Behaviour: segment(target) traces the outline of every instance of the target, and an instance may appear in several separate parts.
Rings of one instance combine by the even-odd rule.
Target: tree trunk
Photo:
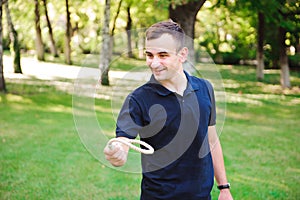
[[[127,27],[126,25],[127,40],[128,44],[127,49],[128,56],[129,58],[133,58],[132,45],[131,41],[131,37],[132,21],[130,11],[130,4],[127,8]]]
[[[116,14],[114,18],[113,25],[111,32],[111,36],[115,36],[114,35],[116,24],[116,22],[118,18],[121,8],[121,7],[123,0],[120,0],[118,6]]]
[[[110,41],[110,50],[111,48],[110,55],[109,55],[111,59],[113,51],[114,43],[114,37],[116,25],[116,22],[120,13],[121,7],[123,0],[120,0],[118,6],[116,14],[113,21],[113,25],[110,35],[111,36]]]
[[[220,29],[221,29],[220,25],[217,25],[216,29],[215,33],[216,31],[216,38],[217,42],[215,43],[213,43],[213,47],[215,50],[215,57],[214,59],[217,64],[219,64],[223,63],[223,57],[221,53],[220,52],[220,47],[219,47],[221,43],[220,34]]]
[[[144,32],[140,31],[138,31],[137,35],[138,33],[138,57],[139,59],[143,59],[144,57],[144,47],[145,37]]]
[[[281,70],[280,82],[283,89],[284,88],[289,88],[291,87],[290,78],[289,66],[288,61],[288,57],[286,51],[285,38],[286,40],[286,31],[283,27],[279,27],[279,62]]]
[[[41,61],[43,61],[45,60],[44,53],[44,45],[43,43],[41,30],[40,25],[40,19],[39,6],[39,2],[38,0],[34,0],[35,4],[35,21],[36,39],[36,49],[37,59]]]
[[[71,40],[71,28],[70,17],[69,4],[68,0],[65,0],[66,6],[66,25],[65,42],[65,63],[70,65],[72,64],[71,57],[71,44],[70,46]]]
[[[181,25],[182,28],[185,32],[188,37],[186,39],[186,45],[189,49],[189,59],[188,59],[193,65],[195,61],[194,44],[194,40],[195,30],[194,25],[195,27],[196,17],[198,12],[202,6],[204,4],[205,0],[200,0],[198,1],[189,1],[186,3],[181,4],[183,5],[176,5],[170,4],[169,9],[169,18]],[[193,67],[187,67],[187,71],[194,72]]]
[[[13,63],[14,73],[22,73],[21,64],[21,60],[20,45],[19,43],[17,31],[15,30],[11,17],[10,13],[8,0],[6,1],[4,1],[6,14],[8,26],[9,31],[9,35],[11,42],[10,47],[10,51],[13,58]]]
[[[263,49],[264,41],[264,15],[262,12],[258,12],[258,20],[257,37],[257,64],[256,73],[256,77],[258,81],[262,81],[264,78],[264,53]]]
[[[108,74],[109,70],[109,65],[111,58],[111,38],[109,32],[110,11],[110,0],[106,0],[105,2],[104,19],[102,30],[102,45],[100,55],[100,62],[99,66],[101,75],[101,84],[104,85],[109,85],[109,78]]]
[[[2,45],[3,41],[3,37],[2,22],[2,3],[3,1],[1,0],[0,3],[0,92],[6,92],[6,88],[4,76],[3,71],[3,43]]]
[[[46,19],[49,32],[50,44],[50,49],[51,53],[54,57],[58,57],[58,53],[55,42],[54,38],[51,24],[48,14],[47,4],[47,0],[43,0],[44,7]]]

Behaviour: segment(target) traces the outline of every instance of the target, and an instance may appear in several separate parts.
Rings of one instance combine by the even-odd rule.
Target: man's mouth
[[[160,72],[165,71],[165,68],[161,68],[163,69],[156,69],[152,71],[156,74],[162,73]]]

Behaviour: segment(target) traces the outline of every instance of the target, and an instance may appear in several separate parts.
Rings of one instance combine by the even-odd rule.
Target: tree
[[[184,30],[187,36],[194,38],[195,32],[195,27],[194,27],[196,19],[197,14],[200,9],[205,2],[205,0],[194,1],[190,0],[191,1],[182,1],[182,3],[177,4],[171,3],[169,6],[169,17],[174,21],[180,24],[181,26]]]
[[[42,34],[40,26],[40,17],[39,6],[39,2],[38,0],[34,0],[35,4],[35,21],[36,39],[35,41],[36,45],[36,49],[37,59],[41,61],[43,61],[45,60],[44,51],[44,46],[42,38]]]
[[[199,0],[195,1],[189,0],[191,1],[179,1],[181,2],[177,4],[173,3],[170,3],[169,8],[169,18],[178,23],[179,23],[185,32],[187,36],[188,36],[192,39],[191,40],[187,40],[187,46],[189,47],[190,55],[190,61],[194,62],[195,58],[194,57],[194,46],[193,41],[195,34],[195,27],[196,17],[198,12],[206,0]]]
[[[54,38],[51,24],[48,14],[47,4],[47,0],[43,0],[43,2],[45,14],[46,19],[48,28],[49,35],[50,41],[50,49],[51,53],[54,57],[58,57],[58,53],[55,42]]]
[[[279,27],[278,30],[279,34],[277,35],[279,36],[278,40],[279,44],[279,62],[281,70],[280,82],[282,87],[285,88],[289,88],[291,87],[290,78],[289,66],[287,53],[286,52],[286,46],[285,42],[286,36],[286,29],[282,27]]]
[[[8,0],[6,0],[5,2],[4,0],[6,14],[8,27],[9,31],[9,35],[11,43],[10,47],[10,51],[13,58],[13,64],[14,72],[17,73],[22,73],[21,64],[21,60],[20,45],[19,43],[17,31],[15,30],[14,25],[11,18],[9,6]]]
[[[272,46],[273,58],[278,59],[278,61],[281,71],[280,81],[282,88],[291,88],[290,78],[289,65],[288,60],[286,40],[287,38],[287,32],[292,33],[295,28],[295,25],[293,25],[293,21],[298,20],[300,12],[298,10],[299,5],[295,1],[277,0],[274,0],[267,3],[269,4],[264,4],[257,2],[262,8],[257,8],[262,12],[264,12],[264,17],[265,15],[268,22],[268,24],[272,24],[272,32],[275,26],[275,33],[272,33],[270,37],[271,37],[273,41],[269,40]],[[277,62],[273,62],[276,64]],[[278,57],[277,55],[278,52]]]
[[[65,0],[66,8],[66,24],[65,41],[65,62],[68,64],[72,64],[71,57],[71,42],[72,30],[70,17],[69,4],[68,0]]]
[[[256,74],[257,80],[261,81],[262,80],[264,79],[264,52],[263,48],[264,44],[264,30],[265,32],[264,26],[265,22],[264,21],[264,15],[263,13],[259,11],[258,14],[258,19],[257,36],[257,58],[256,56],[257,62],[257,67]]]
[[[291,1],[283,0],[285,1],[277,0],[277,8],[274,16],[278,29],[277,27],[278,33],[278,37],[277,42],[278,40],[279,58],[279,63],[281,71],[280,81],[282,88],[289,88],[291,87],[290,76],[288,59],[287,50],[287,46],[286,42],[287,36],[287,31],[291,34],[296,27],[293,25],[294,21],[298,20],[299,18],[300,13],[299,8],[299,4],[295,1]]]
[[[117,20],[119,16],[121,9],[121,7],[123,0],[120,0],[118,4],[116,14],[113,20],[113,23],[111,31],[109,34],[110,34],[110,54],[109,56],[111,59],[112,55],[111,55],[113,52],[113,48],[115,44],[115,34],[117,22]]]
[[[273,0],[268,2],[257,0],[250,1],[246,0],[237,0],[237,4],[236,8],[238,9],[243,7],[247,7],[248,9],[259,13],[258,16],[257,41],[257,78],[262,81],[263,77],[263,67],[264,67],[262,62],[263,58],[263,45],[264,41],[268,40],[271,45],[271,52],[273,60],[278,60],[279,65],[281,69],[281,78],[280,82],[283,88],[287,88],[291,87],[289,77],[289,70],[288,59],[286,51],[286,34],[288,31],[291,32],[294,27],[291,22],[300,18],[295,16],[300,14],[299,9],[299,5],[296,1],[278,0]],[[264,33],[266,33],[266,31],[264,22],[266,21],[266,25],[272,27],[269,31],[269,35]],[[228,2],[225,0],[218,0],[218,1],[226,4]],[[273,61],[273,65],[277,63]],[[263,36],[267,35],[266,38]]]
[[[130,3],[127,7],[127,23],[126,27],[127,39],[128,43],[127,50],[128,56],[129,58],[133,58],[134,57],[133,55],[131,42],[132,30],[131,32],[132,26],[132,20],[130,10],[131,5]]]
[[[111,31],[111,35],[113,38],[116,28],[116,23],[121,10],[121,7],[123,0],[120,0],[118,4],[118,5],[117,9],[116,14],[113,21],[113,26]]]
[[[2,22],[2,8],[3,0],[1,0],[0,3],[0,92],[6,92],[6,88],[4,76],[3,71],[3,44],[2,46],[3,41],[3,37]]]
[[[109,33],[110,10],[110,0],[105,0],[105,6],[103,19],[104,19],[102,30],[102,45],[100,55],[100,62],[99,66],[101,75],[101,84],[104,85],[109,85],[109,78],[108,74],[109,70],[109,66],[111,59],[111,50],[112,52],[111,43],[111,37]]]

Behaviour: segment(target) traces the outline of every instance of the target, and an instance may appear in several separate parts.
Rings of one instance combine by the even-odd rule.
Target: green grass
[[[139,198],[141,174],[122,172],[111,168],[99,161],[87,151],[81,142],[74,121],[73,114],[72,95],[66,93],[46,84],[41,85],[39,80],[31,80],[30,84],[25,79],[23,83],[7,80],[7,86],[9,93],[0,95],[0,161],[0,199],[79,199],[130,200]],[[223,148],[228,178],[232,185],[232,193],[235,199],[251,200],[256,199],[268,200],[277,199],[298,199],[300,195],[298,188],[300,175],[299,137],[300,133],[299,115],[300,111],[300,78],[299,73],[292,73],[293,90],[283,90],[276,85],[279,81],[279,75],[277,71],[269,71],[264,82],[255,82],[255,68],[240,66],[218,66],[226,88],[226,119],[222,133],[220,137]],[[102,130],[108,137],[112,136],[114,129],[114,121],[109,100],[97,99],[95,103],[96,116]],[[90,113],[83,109],[79,114],[88,121]],[[213,199],[217,199],[218,192],[215,187],[212,193]],[[99,155],[103,149],[99,149]],[[37,83],[32,85],[32,81]]]

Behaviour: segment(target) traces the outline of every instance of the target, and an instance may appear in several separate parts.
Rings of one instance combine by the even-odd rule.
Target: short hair
[[[149,27],[146,32],[146,40],[150,40],[159,38],[160,37],[164,34],[170,34],[177,43],[178,43],[177,46],[176,52],[177,51],[181,50],[184,46],[185,42],[185,33],[178,23],[176,23],[170,19],[169,20],[156,23]]]

